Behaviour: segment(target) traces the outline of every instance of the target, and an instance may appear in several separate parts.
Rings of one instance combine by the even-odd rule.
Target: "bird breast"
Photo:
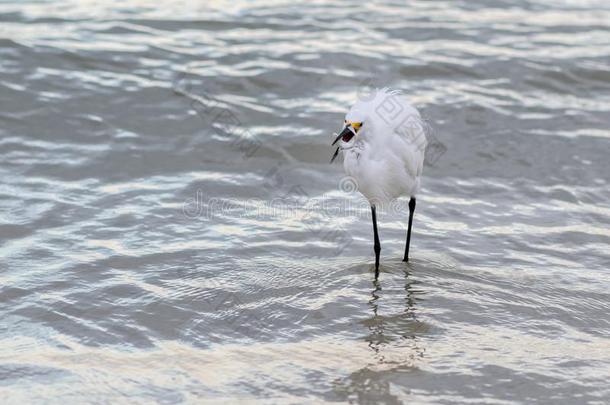
[[[401,196],[414,196],[419,186],[419,176],[411,174],[406,161],[392,149],[386,150],[381,153],[375,153],[373,145],[362,142],[346,152],[344,162],[344,169],[347,175],[352,177],[356,181],[359,191],[372,205],[381,206]]]

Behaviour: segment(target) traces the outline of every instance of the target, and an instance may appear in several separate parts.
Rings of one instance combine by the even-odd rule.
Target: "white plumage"
[[[358,186],[358,190],[368,199],[372,208],[375,235],[376,267],[378,269],[378,242],[375,209],[388,203],[401,196],[411,197],[409,206],[410,210],[409,228],[404,260],[408,262],[408,252],[412,217],[415,206],[415,196],[419,190],[424,161],[426,142],[426,126],[419,113],[400,92],[385,88],[377,90],[366,99],[362,99],[352,106],[345,118],[343,131],[334,139],[338,146],[331,163],[340,151],[344,153],[344,171],[354,179]]]

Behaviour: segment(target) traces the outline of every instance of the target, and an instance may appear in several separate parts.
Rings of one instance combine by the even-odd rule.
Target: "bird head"
[[[333,146],[339,142],[339,144],[331,160],[331,164],[337,156],[340,149],[345,149],[351,147],[361,133],[364,122],[364,120],[352,114],[348,114],[348,115],[344,121],[344,125],[343,129],[336,137],[332,144]]]

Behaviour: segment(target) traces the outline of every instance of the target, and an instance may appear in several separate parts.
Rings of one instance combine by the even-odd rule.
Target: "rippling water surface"
[[[610,162],[610,7],[606,1],[312,2],[306,5],[280,1],[131,1],[119,2],[65,1],[0,2],[0,393],[3,403],[229,402],[292,403],[336,401],[358,403],[608,403],[610,399]],[[330,142],[348,107],[372,87],[386,85],[402,89],[436,129],[416,212],[411,264],[401,262],[407,215],[405,202],[380,215],[382,264],[379,282],[374,282],[371,215],[365,201],[345,183],[340,165],[329,165]]]

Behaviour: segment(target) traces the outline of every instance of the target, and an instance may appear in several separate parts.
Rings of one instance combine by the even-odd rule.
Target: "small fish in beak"
[[[346,143],[348,142],[355,136],[356,132],[352,127],[351,124],[347,124],[341,133],[337,135],[337,136],[331,145],[335,145],[340,139],[344,142]],[[338,155],[340,148],[338,146],[335,152],[330,161],[331,164],[335,160]]]
[[[350,141],[355,134],[355,131],[351,129],[351,125],[347,125],[343,130],[336,138],[331,145],[335,145],[341,138],[346,143]]]

